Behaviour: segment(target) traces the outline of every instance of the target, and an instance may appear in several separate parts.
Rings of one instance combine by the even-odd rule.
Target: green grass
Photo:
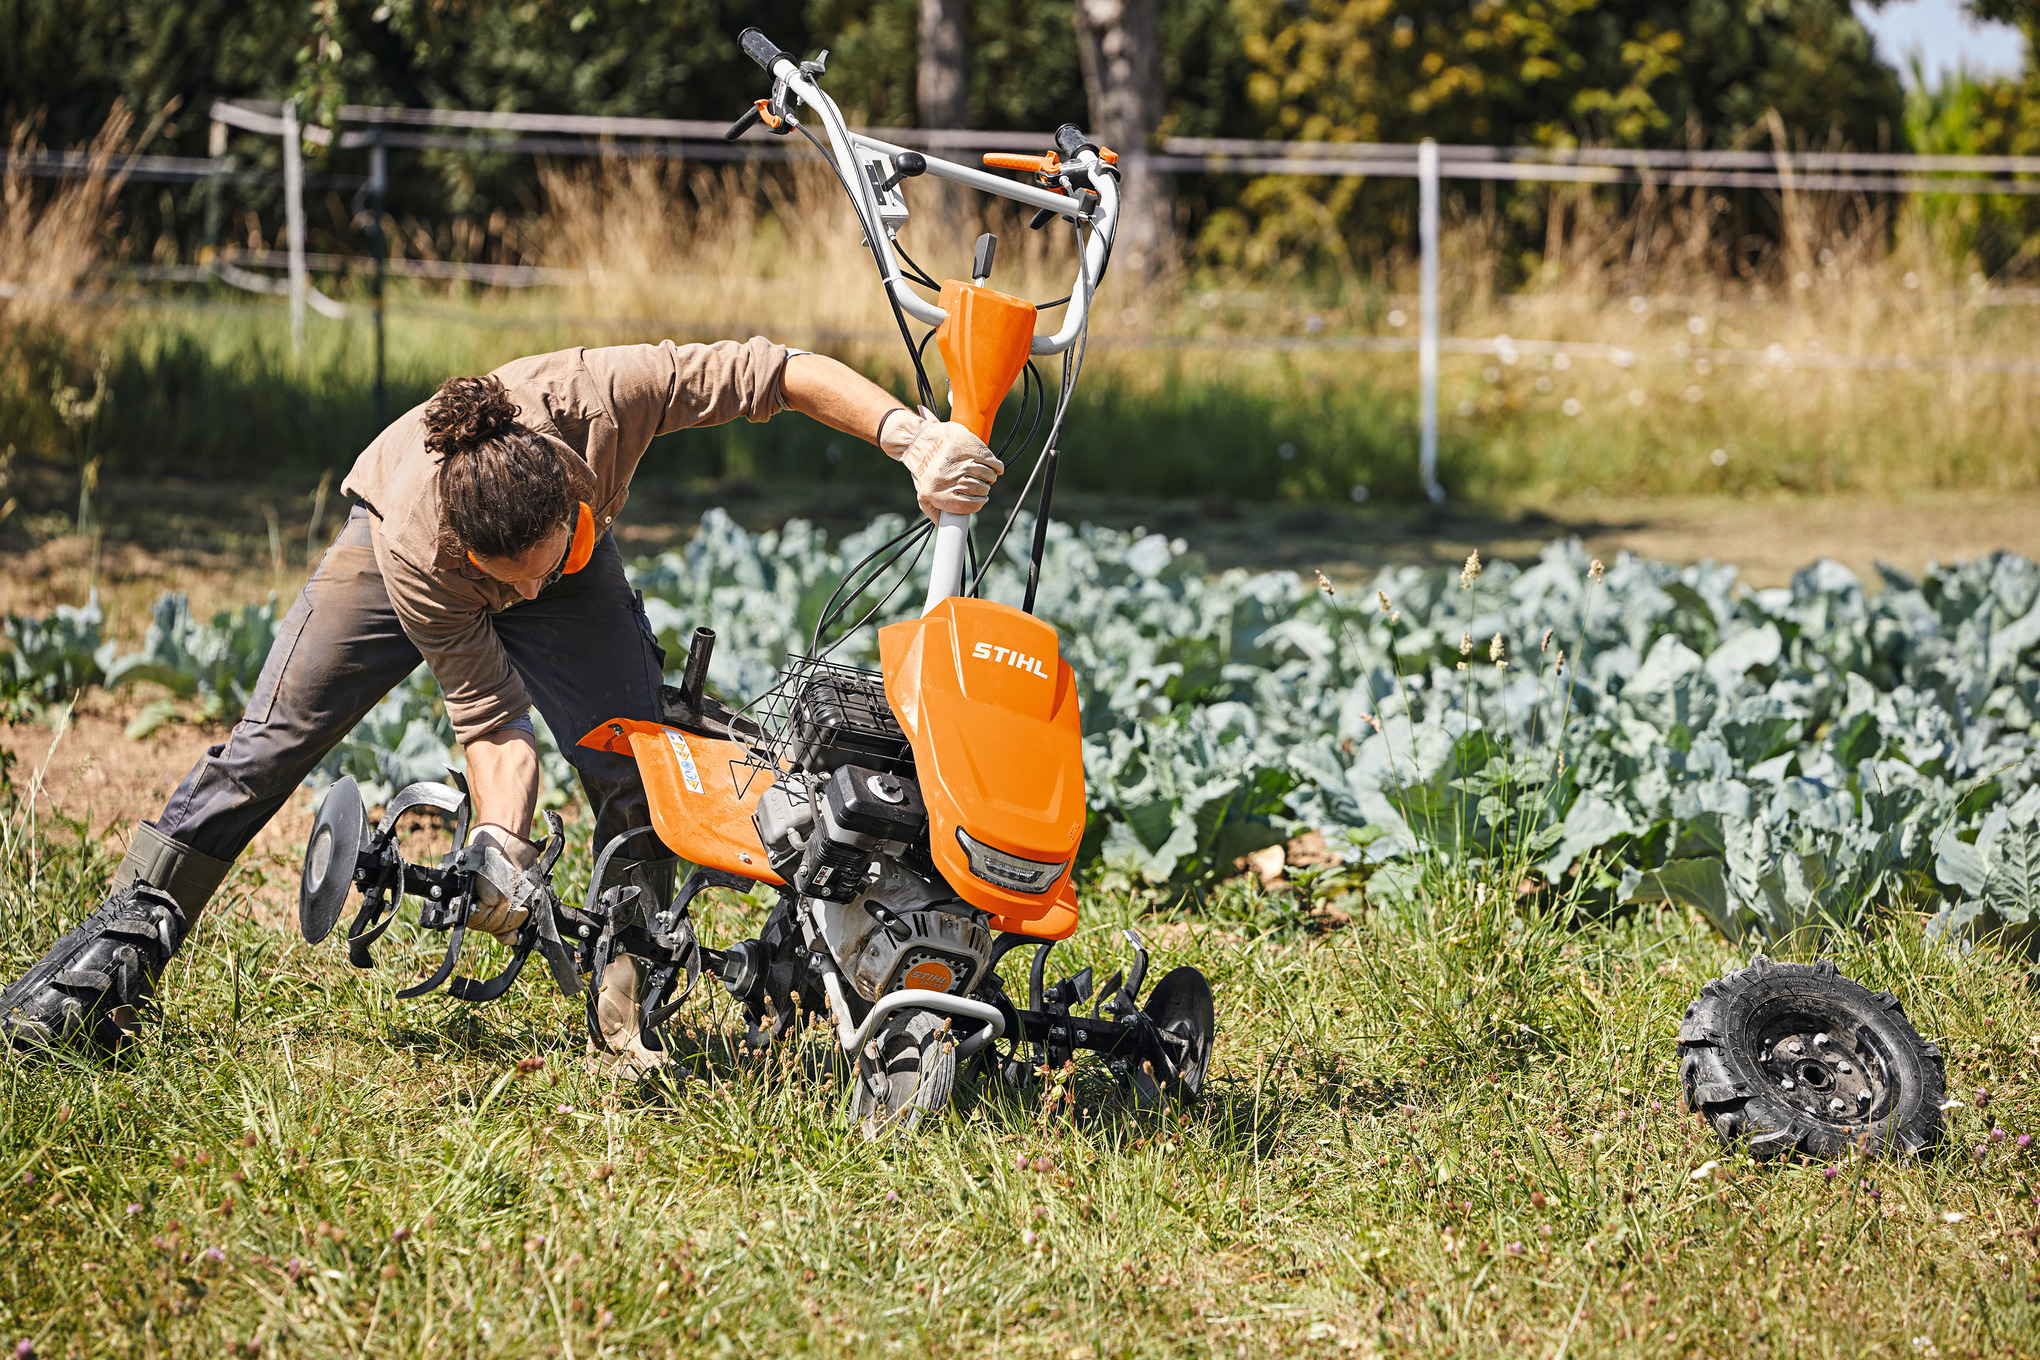
[[[1642,357],[1626,368],[1598,359],[1444,357],[1440,405],[1442,478],[1457,500],[1516,505],[1577,496],[1852,491],[1897,495],[1934,487],[2031,490],[2040,474],[2025,437],[2034,417],[2032,385],[2024,376],[1720,366],[1674,357],[1690,336],[1677,306],[1639,315],[1580,304],[1543,314],[1454,316],[1453,325],[1474,336],[1504,330],[1634,343]],[[233,478],[342,472],[375,435],[369,323],[313,318],[305,355],[290,355],[282,304],[231,301],[102,315],[103,330],[84,339],[0,330],[0,422],[21,463],[65,470],[32,509],[72,505],[88,439],[109,481],[164,473]],[[1066,429],[1059,485],[1064,491],[1265,501],[1343,501],[1362,487],[1374,502],[1421,500],[1416,474],[1416,365],[1412,354],[1115,348],[1108,336],[1094,348]],[[448,374],[483,371],[520,355],[572,345],[749,334],[741,319],[722,331],[608,323],[562,314],[548,297],[437,302],[401,294],[389,325],[389,412],[399,413],[427,397]],[[887,482],[895,473],[874,450],[795,418],[680,433],[656,444],[644,474],[705,487]],[[2031,351],[2028,320],[2011,307],[1866,322],[1846,297],[1811,312],[1744,307],[1701,343],[1874,353],[2021,355]],[[89,432],[65,426],[48,399],[58,376],[84,391],[103,350],[112,400]],[[838,352],[904,393],[897,344],[818,339],[794,329],[777,337]],[[1294,335],[1287,313],[1243,325]]]
[[[1985,949],[1959,962],[1926,947],[1917,916],[1897,915],[1834,950],[1846,973],[1899,994],[1918,1027],[1950,1052],[1950,1151],[1933,1163],[1755,1166],[1678,1111],[1673,1032],[1688,997],[1739,956],[1692,919],[1668,911],[1570,923],[1499,905],[1503,894],[1449,887],[1428,913],[1398,925],[1346,903],[1353,925],[1314,934],[1289,899],[1225,887],[1196,933],[1167,929],[1126,896],[1094,892],[1063,966],[1111,961],[1126,923],[1158,936],[1157,967],[1193,962],[1210,973],[1219,1004],[1217,1058],[1203,1099],[1162,1116],[1130,1113],[1092,1073],[1076,1077],[1076,1112],[981,1093],[920,1138],[866,1144],[848,1127],[820,1033],[756,1063],[734,1057],[738,1023],[711,983],[686,1011],[679,1090],[618,1089],[582,1074],[578,1005],[549,994],[540,971],[494,1007],[392,999],[406,964],[358,975],[335,940],[316,948],[252,920],[245,902],[268,868],[244,864],[166,977],[158,1022],[116,1067],[0,1067],[0,1182],[5,1188],[0,1340],[28,1339],[38,1355],[304,1355],[926,1355],[1077,1356],[2030,1353],[2036,1335],[2033,1155],[2006,1141],[1972,1157],[1993,1123],[2017,1135],[2039,1116],[2027,964]],[[94,900],[110,865],[62,826],[30,830],[16,804],[7,817],[0,957],[11,974]],[[713,943],[756,921],[755,905],[730,899],[713,908],[703,934]]]

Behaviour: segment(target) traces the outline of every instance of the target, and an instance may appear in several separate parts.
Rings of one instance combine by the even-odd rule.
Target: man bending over
[[[0,1027],[18,1047],[62,1043],[108,1053],[134,1037],[137,1010],[242,851],[349,729],[423,660],[437,679],[466,762],[477,837],[528,868],[539,771],[530,707],[566,742],[616,716],[657,720],[664,662],[610,532],[650,440],[666,432],[795,410],[876,445],[908,468],[923,512],[969,514],[981,508],[1003,466],[967,428],[904,409],[882,389],[835,360],[754,339],[741,343],[577,348],[516,360],[483,377],[450,378],[432,399],[396,420],[359,458],[342,486],[355,503],[343,530],[318,562],[281,626],[241,721],[183,780],[156,821],[139,823],[107,900],[0,997]],[[650,820],[647,794],[630,758],[571,745],[566,748],[592,809],[594,846]],[[643,1067],[657,1061],[641,1047],[634,1017],[640,970],[625,954],[604,973],[598,1013],[613,1064]],[[624,866],[649,899],[671,900],[672,859]],[[508,936],[518,924],[483,911],[470,924]]]

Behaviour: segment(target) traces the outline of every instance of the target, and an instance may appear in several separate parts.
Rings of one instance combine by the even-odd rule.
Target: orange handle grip
[[[1010,153],[987,153],[982,157],[986,167],[1046,174],[1056,170],[1060,163],[1053,152],[1043,156],[1034,156]]]

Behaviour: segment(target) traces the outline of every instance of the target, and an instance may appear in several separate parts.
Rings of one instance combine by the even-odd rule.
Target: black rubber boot
[[[170,895],[141,881],[117,890],[0,997],[0,1028],[17,1048],[69,1047],[93,1056],[111,1055],[135,1038],[139,1009],[153,993],[156,981],[188,931],[188,919]]]
[[[24,976],[0,995],[0,1030],[16,1049],[70,1048],[84,1055],[106,1057],[134,1040],[140,1007],[152,996],[158,979],[231,865],[191,850],[143,823],[115,878],[115,890],[85,921],[61,938]]]

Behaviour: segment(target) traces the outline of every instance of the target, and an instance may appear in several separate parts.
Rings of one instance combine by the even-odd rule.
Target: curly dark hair
[[[486,376],[449,378],[423,410],[426,449],[439,460],[438,482],[449,546],[482,558],[514,558],[526,553],[572,519],[591,479],[569,459],[519,422],[517,409],[499,378]]]

